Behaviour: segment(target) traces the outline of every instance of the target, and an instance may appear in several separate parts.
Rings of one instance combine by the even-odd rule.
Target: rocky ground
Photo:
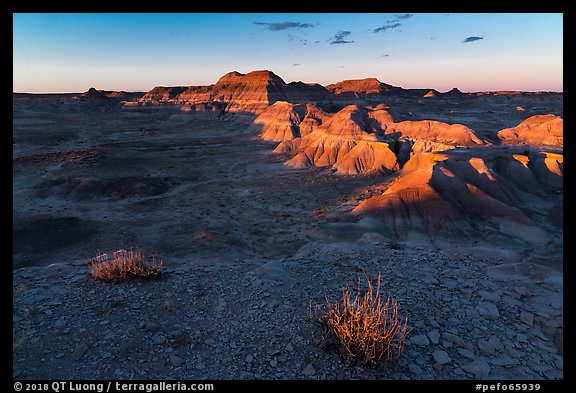
[[[248,123],[231,119],[220,121],[195,120],[188,118],[173,120],[169,111],[156,114],[113,112],[54,113],[42,110],[15,111],[13,191],[14,266],[46,265],[77,255],[88,258],[98,251],[137,246],[174,260],[194,255],[217,258],[262,256],[268,258],[293,255],[301,246],[318,234],[319,212],[329,206],[340,206],[354,190],[370,184],[370,180],[363,177],[350,178],[343,182],[340,177],[329,176],[321,169],[302,171],[287,170],[282,157],[271,153],[277,143],[262,141],[254,134],[244,134]]]
[[[354,243],[308,243],[294,257],[266,261],[255,259],[222,260],[218,264],[200,259],[177,264],[166,261],[166,272],[161,280],[130,280],[113,284],[96,280],[89,275],[85,260],[14,270],[13,377],[25,379],[123,379],[127,378],[196,379],[563,379],[563,325],[562,274],[543,266],[526,263],[509,263],[502,257],[479,257],[457,249],[443,251],[423,248],[404,243],[389,243],[380,235],[368,233]],[[346,361],[336,352],[326,349],[320,338],[320,328],[310,319],[310,304],[323,303],[326,295],[337,300],[344,285],[354,286],[359,275],[374,277],[380,272],[382,276],[382,291],[396,298],[412,329],[403,352],[397,360],[374,367],[357,365]]]
[[[395,177],[336,176],[324,169],[292,170],[283,165],[287,157],[271,154],[277,143],[262,141],[241,112],[204,120],[170,110],[131,112],[107,105],[92,108],[90,102],[58,102],[49,97],[14,105],[13,156],[13,377],[23,379],[519,379],[558,379],[563,377],[563,315],[561,245],[542,254],[516,249],[512,243],[497,248],[480,238],[475,244],[463,244],[460,238],[433,242],[399,242],[351,224],[349,213],[364,199],[381,193]],[[320,328],[310,317],[310,305],[341,297],[342,287],[352,286],[363,273],[371,277],[382,276],[383,295],[395,296],[412,329],[401,356],[391,363],[364,366],[348,362],[321,341]],[[471,104],[485,100],[462,101],[463,111],[439,101],[391,100],[400,117],[417,119],[416,112],[443,121],[467,119],[485,135],[518,124],[517,102],[499,97],[473,117]],[[132,247],[155,252],[165,261],[165,274],[158,280],[130,280],[113,284],[92,279],[86,261],[97,252]],[[529,113],[557,113],[562,99],[522,98],[521,104]]]

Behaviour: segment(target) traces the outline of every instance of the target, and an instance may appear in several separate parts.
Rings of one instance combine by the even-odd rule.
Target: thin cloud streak
[[[264,26],[271,31],[278,31],[295,28],[311,28],[315,26],[309,23],[291,22],[280,22],[276,23],[260,22],[253,22],[254,24]]]
[[[474,42],[479,40],[483,40],[484,38],[485,37],[477,36],[472,36],[468,37],[461,42],[465,43]]]
[[[400,27],[401,25],[402,24],[397,22],[392,24],[387,24],[382,26],[375,29],[374,28],[374,33],[385,32],[390,29],[394,29]]]
[[[393,19],[387,21],[385,25],[379,27],[373,30],[374,33],[386,32],[388,30],[395,29],[403,25],[400,21],[409,19],[413,17],[415,15],[411,14],[408,13],[406,14],[395,15]],[[397,30],[400,32],[403,30]]]

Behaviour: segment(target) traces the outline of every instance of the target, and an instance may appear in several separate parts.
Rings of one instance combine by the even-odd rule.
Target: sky
[[[463,91],[519,90],[526,91],[563,91],[563,14],[507,14],[383,13],[318,13],[166,14],[18,14],[13,14],[13,92],[82,92],[91,87],[106,90],[147,91],[156,86],[210,85],[227,72],[236,71],[243,73],[265,69],[272,71],[287,82],[300,81],[325,85],[347,79],[377,78],[382,82],[406,88],[434,88],[443,92],[455,87]]]

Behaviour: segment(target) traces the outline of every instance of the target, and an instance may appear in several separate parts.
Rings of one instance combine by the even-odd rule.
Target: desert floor
[[[242,117],[229,115],[219,120],[195,120],[167,111],[138,112],[122,110],[66,110],[40,102],[34,106],[14,106],[13,152],[14,378],[34,378],[301,379],[462,379],[485,378],[512,379],[562,379],[563,362],[562,249],[523,260],[523,250],[499,248],[473,249],[459,246],[458,239],[440,244],[396,243],[381,235],[360,231],[349,213],[362,199],[380,192],[386,181],[360,176],[338,176],[325,169],[294,170],[284,166],[285,157],[271,153],[277,143],[261,141]],[[397,298],[413,329],[399,360],[373,368],[351,364],[320,343],[318,327],[309,319],[309,303],[322,303],[326,295],[337,298],[343,285],[353,284],[362,271],[374,278],[381,271],[385,290]],[[395,98],[389,103],[397,118],[464,123],[489,140],[502,128],[514,126],[533,113],[553,113],[562,116],[562,99],[505,96],[432,101]],[[111,284],[93,280],[86,265],[87,257],[131,246],[154,252],[165,261],[166,273],[162,279]]]

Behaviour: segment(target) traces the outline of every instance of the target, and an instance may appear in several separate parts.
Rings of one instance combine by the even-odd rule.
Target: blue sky
[[[205,85],[213,83],[222,75],[233,70],[245,73],[259,69],[271,70],[287,81],[317,82],[325,85],[347,79],[375,77],[384,82],[407,88],[435,88],[443,92],[456,86],[464,91],[507,90],[563,91],[563,14],[430,14],[408,13],[384,14],[312,14],[201,14],[13,14],[13,90],[21,92],[80,92],[92,87],[109,90],[146,91],[157,85]]]

